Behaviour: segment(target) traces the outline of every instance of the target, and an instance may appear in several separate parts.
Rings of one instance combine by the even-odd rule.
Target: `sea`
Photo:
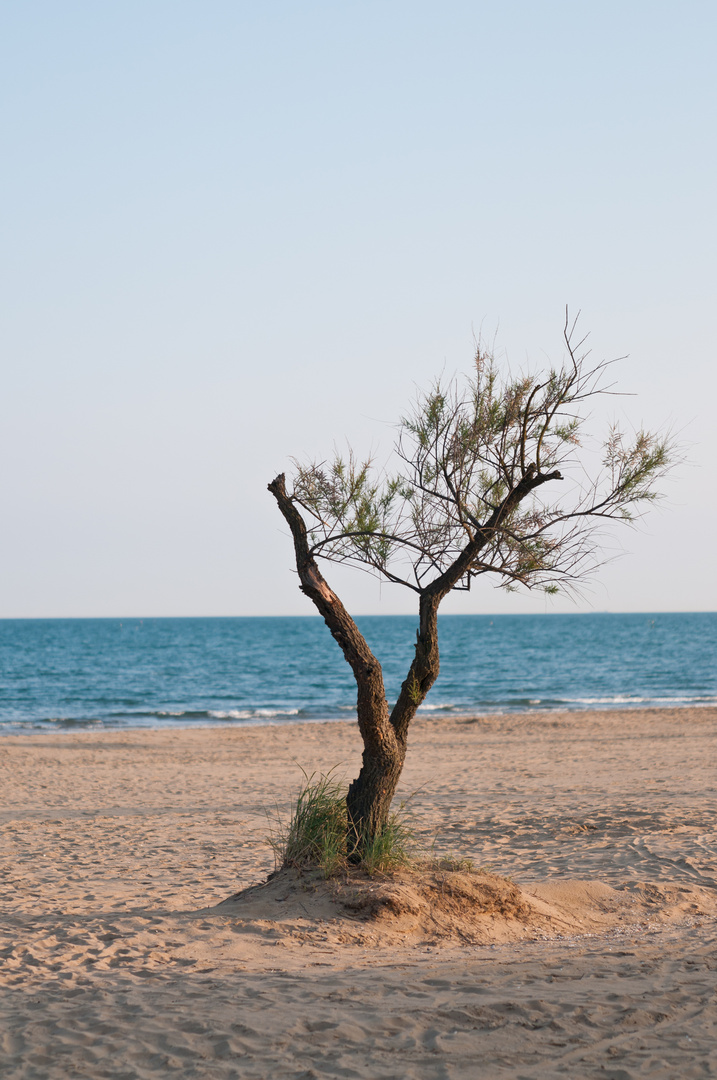
[[[45,619],[0,620],[0,734],[90,729],[170,728],[182,726],[257,725],[355,719],[355,687],[351,671],[320,617]],[[439,618],[441,673],[419,713],[457,717],[500,712],[652,707],[685,707],[717,704],[717,613],[620,614],[593,613],[529,615],[447,615]],[[412,616],[366,616],[356,620],[383,668],[389,701],[394,699],[407,672],[415,643],[416,621]]]
[[[283,724],[355,718],[355,685],[348,665],[320,617],[144,619],[0,619],[0,734],[76,729],[165,728],[195,726]],[[438,620],[442,671],[419,713],[450,716],[534,710],[591,710],[595,708],[668,707],[717,704],[717,612],[559,615],[442,616]],[[390,703],[406,675],[416,637],[416,620],[409,616],[368,616],[355,619],[381,664]]]

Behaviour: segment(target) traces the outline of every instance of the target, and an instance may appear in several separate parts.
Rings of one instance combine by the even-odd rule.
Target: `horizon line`
[[[304,614],[262,614],[240,615],[58,615],[0,616],[0,622],[33,621],[138,621],[188,619],[215,619],[219,620],[264,618],[271,619],[294,618],[321,619],[322,615],[312,612]],[[608,609],[559,612],[554,611],[538,612],[451,612],[439,613],[439,618],[462,618],[549,617],[603,615],[680,615],[717,614],[717,609],[699,610],[652,610],[624,611]],[[417,618],[417,613],[369,613],[355,613],[351,618]]]

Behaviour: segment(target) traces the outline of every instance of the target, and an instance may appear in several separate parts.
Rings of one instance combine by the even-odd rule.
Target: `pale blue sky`
[[[617,370],[621,387],[638,395],[615,403],[614,414],[677,430],[688,459],[666,486],[667,500],[637,531],[614,534],[628,554],[602,571],[577,610],[715,610],[714,546],[717,463],[715,346],[715,6],[711,3],[332,2],[125,1],[121,4],[27,2],[0,5],[2,313],[0,616],[310,614],[291,572],[291,543],[265,486],[292,456],[323,455],[345,437],[385,455],[415,385],[470,366],[474,331],[493,332],[514,366],[560,355],[564,305],[582,310],[596,358],[630,354]],[[413,597],[363,576],[327,574],[356,613],[412,611]],[[448,611],[544,611],[543,597],[506,597],[486,585],[447,603]]]

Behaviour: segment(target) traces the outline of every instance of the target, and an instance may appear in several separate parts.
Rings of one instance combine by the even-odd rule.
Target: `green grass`
[[[277,828],[269,838],[275,857],[277,868],[293,867],[306,869],[317,868],[328,878],[347,868],[349,863],[371,875],[382,873],[407,865],[411,860],[412,835],[405,821],[405,804],[391,814],[385,827],[373,837],[361,837],[358,846],[362,855],[358,862],[349,857],[354,853],[347,850],[348,822],[346,804],[346,788],[335,778],[333,770],[326,775],[304,774],[304,782],[294,803],[288,823],[278,820]]]
[[[273,848],[277,867],[319,867],[327,878],[342,866],[346,857],[347,820],[344,791],[341,784],[330,773],[315,779],[313,775],[304,774],[305,781],[294,804],[288,824],[279,821],[277,830],[268,840]]]
[[[405,820],[405,804],[401,804],[399,810],[392,812],[384,828],[373,837],[363,839],[361,843],[361,858],[359,866],[371,876],[377,873],[385,873],[407,865],[412,861],[413,835]]]

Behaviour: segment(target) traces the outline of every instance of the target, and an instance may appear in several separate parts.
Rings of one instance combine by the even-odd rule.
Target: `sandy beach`
[[[358,734],[351,724],[41,734],[0,740],[2,922],[0,928],[0,1075],[5,1080],[77,1078],[361,1078],[365,1080],[507,1077],[700,1078],[717,1074],[717,709],[532,714],[415,721],[401,789],[417,838],[426,851],[461,856],[515,883],[531,910],[521,919],[493,913],[476,922],[470,935],[454,933],[444,917],[359,920],[316,900],[310,888],[289,894],[267,886],[238,901],[225,902],[242,889],[265,881],[275,862],[266,840],[276,813],[285,813],[305,770],[355,775],[360,757]]]

